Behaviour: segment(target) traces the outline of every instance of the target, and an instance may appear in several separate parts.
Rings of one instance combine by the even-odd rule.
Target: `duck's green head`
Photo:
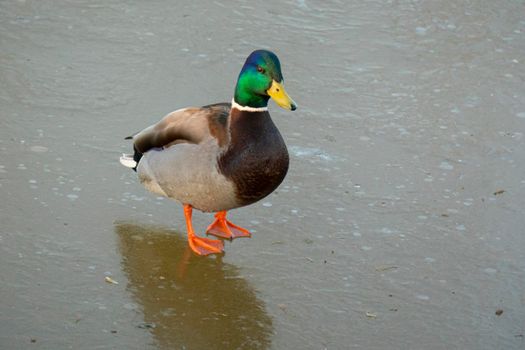
[[[249,55],[239,75],[235,91],[234,99],[236,103],[245,106],[257,108],[262,107],[266,107],[270,96],[280,107],[290,110],[294,110],[298,107],[293,100],[287,94],[283,86],[283,79],[279,60],[274,53],[266,50],[256,50]]]

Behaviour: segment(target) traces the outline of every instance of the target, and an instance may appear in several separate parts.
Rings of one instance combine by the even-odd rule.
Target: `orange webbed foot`
[[[224,249],[224,244],[222,241],[215,239],[211,239],[198,236],[194,235],[188,237],[188,241],[190,246],[193,251],[199,255],[219,254],[223,253]]]
[[[212,224],[208,226],[206,233],[212,235],[223,238],[232,240],[236,238],[243,237],[251,237],[251,233],[247,230],[232,223],[226,219],[226,211],[222,211],[215,214],[215,220]]]
[[[184,211],[187,227],[188,242],[191,248],[196,254],[200,255],[219,254],[223,253],[224,249],[224,243],[221,241],[207,238],[199,237],[195,234],[192,225],[191,217],[192,215],[192,206],[185,204],[184,207]]]

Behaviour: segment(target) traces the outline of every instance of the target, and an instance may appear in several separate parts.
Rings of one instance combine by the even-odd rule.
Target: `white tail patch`
[[[133,159],[133,155],[129,154],[122,154],[122,155],[120,158],[120,163],[126,167],[131,168],[135,168],[137,165],[136,161]]]

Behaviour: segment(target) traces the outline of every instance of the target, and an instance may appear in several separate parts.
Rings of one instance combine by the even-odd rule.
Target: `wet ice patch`
[[[305,158],[313,160],[317,160],[318,159],[326,161],[332,161],[333,157],[320,149],[316,148],[303,147],[297,146],[293,146],[289,147],[289,149],[294,156],[301,158]]]
[[[142,196],[138,196],[129,192],[125,192],[124,194],[123,192],[123,198],[120,200],[123,202],[127,202],[128,200],[137,201],[142,201],[146,199],[146,197]]]
[[[465,98],[465,102],[464,104],[466,107],[473,108],[479,105],[481,99],[479,96],[471,95],[473,96],[468,96]]]
[[[447,170],[452,170],[454,169],[453,165],[446,161],[442,161],[439,166],[440,169]]]
[[[425,35],[427,31],[427,29],[423,27],[416,27],[415,30],[416,34],[421,35]]]
[[[127,303],[123,305],[123,308],[127,310],[137,310],[139,308],[137,304],[133,303]]]
[[[383,227],[382,229],[381,227],[380,233],[387,235],[390,235],[394,233],[395,231],[387,227]]]
[[[44,153],[48,151],[48,148],[43,146],[36,145],[31,147],[30,146],[30,150],[33,152],[38,153]]]
[[[305,9],[309,9],[307,5],[306,4],[305,0],[297,0],[297,5],[301,8]]]

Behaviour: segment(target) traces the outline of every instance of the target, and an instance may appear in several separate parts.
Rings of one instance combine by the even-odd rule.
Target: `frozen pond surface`
[[[252,2],[153,1],[0,1],[0,349],[525,349],[525,6],[522,1],[264,1],[255,8]],[[223,258],[197,258],[187,251],[181,205],[147,194],[130,171],[118,164],[118,156],[130,147],[122,138],[180,107],[230,100],[236,78],[245,57],[255,48],[273,49],[281,59],[288,93],[300,104],[296,113],[286,113],[271,103],[269,108],[291,151],[291,169],[279,190],[258,204],[232,212],[233,221],[254,231],[254,237],[227,243]],[[202,232],[213,216],[196,212],[195,225]],[[119,284],[104,282],[107,276]]]

